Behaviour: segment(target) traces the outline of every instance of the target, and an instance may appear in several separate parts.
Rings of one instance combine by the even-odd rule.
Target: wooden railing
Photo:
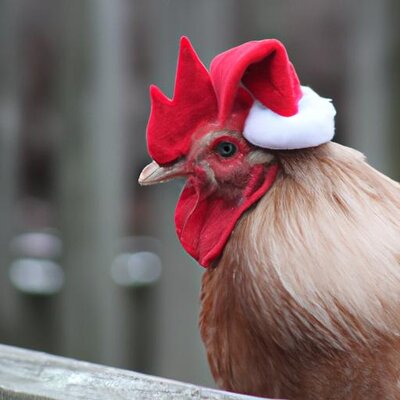
[[[234,394],[170,380],[119,369],[84,362],[8,346],[0,345],[0,400],[97,400],[145,400],[149,399],[166,400],[202,399],[219,400],[244,400],[257,399],[254,397]]]

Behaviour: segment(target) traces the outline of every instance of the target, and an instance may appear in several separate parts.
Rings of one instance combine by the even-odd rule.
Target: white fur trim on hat
[[[330,99],[324,98],[320,96],[310,88],[302,86],[303,95],[298,103],[299,109],[297,114],[289,117],[282,116],[265,107],[260,102],[255,101],[245,122],[243,134],[246,139],[251,143],[260,147],[274,149],[278,150],[307,148],[316,146],[329,141],[333,138],[335,129],[334,120],[336,111]]]

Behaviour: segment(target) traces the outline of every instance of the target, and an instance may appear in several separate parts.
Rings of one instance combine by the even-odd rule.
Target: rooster
[[[178,238],[187,252],[206,268],[202,281],[200,327],[212,373],[220,388],[245,394],[292,399],[400,399],[400,185],[369,166],[360,152],[332,142],[335,110],[330,100],[301,85],[282,43],[272,39],[248,42],[218,55],[213,59],[209,72],[202,64],[187,38],[182,37],[173,100],[168,99],[155,85],[151,87],[152,106],[147,130],[148,150],[154,161],[142,171],[139,181],[144,186],[182,177],[187,179],[176,208],[175,221]]]

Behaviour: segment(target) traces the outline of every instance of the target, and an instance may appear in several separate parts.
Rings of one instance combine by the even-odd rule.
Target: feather
[[[213,374],[218,384],[225,389],[254,395],[295,399],[396,399],[400,397],[398,382],[400,375],[400,264],[400,185],[368,166],[360,152],[329,142],[319,147],[297,151],[283,151],[275,154],[282,167],[274,185],[255,207],[247,211],[239,221],[227,244],[217,267],[206,271],[203,279],[200,327]]]

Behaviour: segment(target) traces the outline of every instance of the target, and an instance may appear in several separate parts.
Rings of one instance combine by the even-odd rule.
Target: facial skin
[[[154,162],[144,169],[139,179],[140,184],[153,184],[167,181],[176,177],[186,177],[187,181],[180,195],[175,212],[175,224],[178,237],[185,250],[203,266],[208,267],[215,264],[221,255],[225,245],[236,223],[243,213],[263,196],[273,184],[277,174],[278,166],[271,153],[250,145],[239,133],[225,130],[207,133],[193,139],[192,145],[186,156],[170,165],[159,166]]]
[[[194,138],[192,147],[186,157],[168,166],[159,166],[154,162],[145,168],[139,178],[139,183],[143,185],[149,185],[164,182],[177,177],[191,177],[203,190],[218,191],[230,198],[237,197],[238,192],[245,188],[254,166],[258,164],[268,164],[272,162],[274,157],[271,153],[250,144],[238,132],[226,131],[217,131],[206,134],[200,138]]]
[[[240,135],[234,132],[221,131],[219,132],[213,132],[205,136],[200,140],[195,142],[188,156],[188,163],[192,166],[196,183],[204,190],[217,191],[219,195],[227,200],[240,198],[251,176],[254,165],[271,162],[273,158],[272,154],[266,152],[251,145]]]

